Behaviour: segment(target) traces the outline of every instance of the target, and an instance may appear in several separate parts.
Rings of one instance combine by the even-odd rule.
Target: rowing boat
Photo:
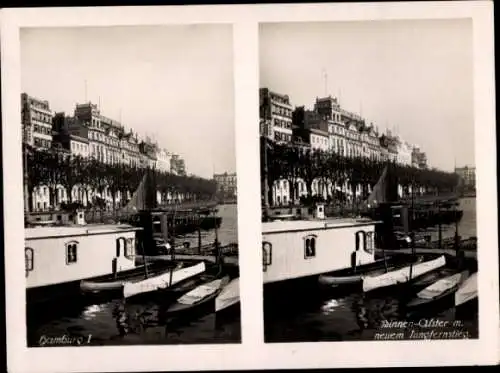
[[[230,308],[239,304],[240,300],[239,278],[235,278],[228,283],[222,290],[215,300],[215,312],[220,312],[224,310],[229,310]]]
[[[176,269],[159,275],[135,282],[126,282],[123,287],[123,294],[124,298],[127,298],[141,294],[152,292],[161,289],[165,289],[182,281],[200,274],[204,272],[206,268],[204,261],[195,265],[189,267]]]
[[[229,276],[225,276],[225,277],[208,282],[201,285],[177,299],[166,311],[167,315],[171,317],[183,313],[190,311],[191,312],[205,307],[209,308],[213,313],[214,309],[214,301],[223,288],[229,281]]]
[[[385,260],[381,259],[371,263],[355,267],[351,267],[334,271],[320,275],[318,281],[320,285],[331,287],[336,287],[348,285],[361,285],[365,276],[373,276],[380,275],[388,271],[407,266],[411,262],[408,258],[401,255],[396,255]]]
[[[170,270],[174,264],[172,263],[147,263],[147,265],[140,265],[131,270],[120,272],[116,274],[111,274],[92,279],[93,280],[84,280],[80,281],[80,290],[86,294],[96,294],[102,292],[109,292],[117,290],[121,290],[126,282],[135,282],[144,280],[146,273],[150,276],[156,276]]]
[[[371,276],[369,275],[363,277],[363,292],[369,292],[377,289],[400,284],[407,283],[425,274],[441,267],[445,266],[446,262],[445,256],[443,255],[435,259],[411,265],[392,271],[378,275]]]
[[[420,311],[426,307],[430,307],[434,310],[438,309],[441,305],[448,305],[453,306],[452,302],[447,301],[451,300],[460,285],[468,277],[469,271],[463,271],[440,279],[424,289],[417,293],[416,297],[406,304],[407,311],[413,312]]]
[[[455,294],[455,307],[461,306],[465,304],[478,298],[477,277],[477,272],[475,272],[461,284]]]

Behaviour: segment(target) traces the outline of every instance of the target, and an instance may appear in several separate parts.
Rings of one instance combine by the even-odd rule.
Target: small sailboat
[[[229,283],[229,276],[225,276],[225,277],[202,284],[191,291],[183,295],[179,298],[167,309],[166,314],[170,317],[179,315],[180,313],[191,312],[207,307],[213,312],[215,299],[219,294],[227,283]]]
[[[240,297],[239,278],[235,278],[228,283],[222,290],[215,300],[215,312],[220,314],[223,310],[225,314],[240,304]]]
[[[435,259],[426,261],[415,264],[412,264],[399,269],[378,275],[368,276],[363,277],[363,292],[369,292],[374,290],[399,284],[406,283],[423,275],[446,265],[446,260],[444,254]]]
[[[454,294],[462,282],[468,277],[469,273],[468,271],[463,271],[441,279],[417,293],[416,297],[409,302],[406,306],[408,311],[413,312],[420,311],[426,307],[431,307],[434,311],[438,306],[447,305],[454,306],[450,300],[453,299]]]
[[[135,282],[126,282],[123,287],[123,297],[126,298],[167,288],[202,273],[206,270],[205,262],[202,262],[192,266],[184,268],[182,267],[168,271],[160,275],[152,277]]]

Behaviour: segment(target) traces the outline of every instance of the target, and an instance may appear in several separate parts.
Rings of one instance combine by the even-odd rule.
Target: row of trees
[[[362,192],[362,198],[368,198],[368,189],[376,184],[389,162],[383,162],[361,157],[350,158],[339,155],[334,152],[313,151],[308,148],[294,145],[276,143],[261,136],[261,175],[263,187],[267,176],[268,190],[268,200],[271,200],[272,187],[276,181],[284,179],[289,182],[290,190],[290,196],[294,196],[299,180],[305,183],[308,196],[312,196],[313,181],[317,181],[331,189],[328,195],[336,196],[335,185],[347,185],[351,188],[353,196],[356,197],[356,187],[360,184]],[[423,188],[430,193],[438,194],[453,192],[458,184],[458,174],[431,169],[420,169],[413,167],[391,163],[391,172],[406,193],[411,187],[417,189]]]
[[[58,186],[64,187],[68,194],[69,203],[73,203],[73,196],[71,192],[76,185],[85,192],[85,199],[89,201],[89,191],[94,191],[102,196],[105,190],[109,190],[114,204],[118,191],[123,197],[136,191],[147,169],[121,164],[104,164],[94,159],[72,156],[53,150],[36,150],[25,146],[23,150],[28,199],[28,206],[32,206],[33,191],[38,186],[48,186],[50,198],[50,205],[54,206]],[[194,176],[181,176],[169,173],[156,171],[156,179],[157,190],[164,194],[169,194],[181,193],[191,199],[203,200],[210,199],[215,195],[216,185],[214,181]]]

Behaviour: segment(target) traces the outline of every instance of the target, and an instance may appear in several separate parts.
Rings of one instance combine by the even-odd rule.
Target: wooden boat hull
[[[362,285],[364,276],[384,273],[387,265],[388,270],[404,266],[409,264],[409,258],[398,255],[385,260],[381,259],[369,264],[358,266],[355,268],[349,268],[335,271],[320,275],[318,279],[319,284],[323,286],[331,286],[333,287],[350,285],[358,287]]]
[[[147,266],[142,265],[131,270],[118,273],[116,277],[112,274],[103,276],[89,280],[82,280],[80,283],[80,290],[84,293],[93,293],[113,291],[122,291],[124,284],[131,281],[140,281],[145,279],[146,268],[150,276],[156,276],[170,270],[174,265],[171,263],[148,263]]]
[[[240,302],[236,302],[220,310],[216,310],[216,322],[220,322],[222,323],[229,320],[233,320],[239,318],[241,315],[241,304]]]
[[[455,293],[468,275],[468,271],[463,271],[440,279],[418,293],[416,297],[406,304],[406,309],[411,313],[420,312],[424,309],[429,308],[435,311],[443,306],[447,306],[450,308],[454,306]],[[435,297],[431,295],[436,294]]]
[[[217,297],[215,303],[215,312],[221,312],[228,308],[240,303],[240,297],[239,278],[235,278],[228,284],[225,286]]]
[[[190,292],[185,294],[180,298],[166,310],[166,316],[170,318],[197,312],[201,310],[215,312],[215,299],[220,294],[224,287],[229,281],[229,277],[225,276],[205,283],[199,286]],[[199,297],[204,297],[193,303],[186,303],[182,298]],[[192,295],[193,292],[198,294]]]
[[[123,296],[128,299],[143,294],[156,291],[160,289],[165,289],[181,282],[187,279],[194,277],[203,273],[206,269],[205,263],[203,262],[193,266],[178,269],[171,273],[168,271],[158,276],[149,278],[136,283],[126,283],[123,288]]]
[[[426,261],[413,264],[413,266],[409,265],[405,267],[377,276],[372,277],[368,276],[363,279],[363,292],[367,293],[375,291],[379,289],[388,288],[395,286],[401,286],[411,282],[426,274],[446,265],[446,260],[444,256],[440,256],[433,260]]]
[[[195,304],[190,305],[182,304],[176,301],[166,312],[167,317],[177,317],[182,314],[184,316],[189,314],[203,311],[207,311],[214,312],[215,310],[215,299],[219,292],[219,291],[207,297],[201,301]]]

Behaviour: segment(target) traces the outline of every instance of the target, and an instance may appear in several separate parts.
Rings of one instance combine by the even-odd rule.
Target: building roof
[[[325,219],[289,221],[275,221],[262,223],[262,230],[263,234],[267,234],[302,231],[330,229],[347,227],[372,225],[380,223],[379,221],[365,219],[343,218],[336,219]]]
[[[28,240],[49,238],[68,237],[74,237],[92,235],[134,231],[142,230],[142,229],[125,224],[90,224],[81,226],[77,225],[71,226],[56,226],[25,228],[25,239]]]

